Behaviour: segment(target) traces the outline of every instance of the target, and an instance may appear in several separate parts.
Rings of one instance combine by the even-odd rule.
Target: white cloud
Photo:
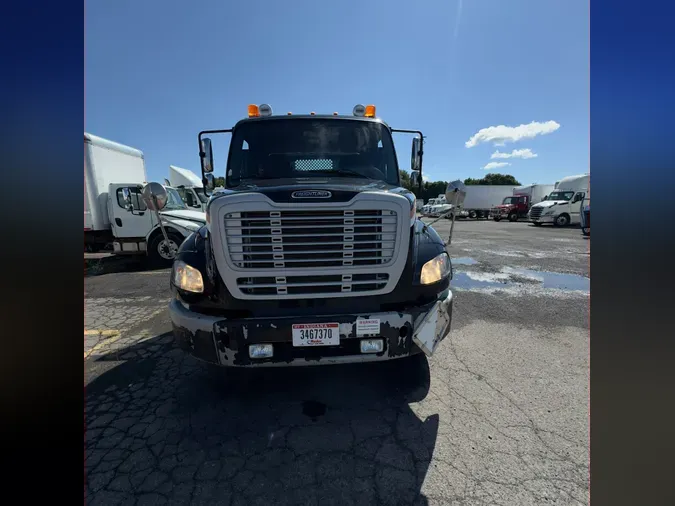
[[[504,159],[515,158],[528,159],[533,158],[539,156],[527,147],[526,149],[514,150],[511,153],[501,152],[498,150],[491,155],[491,159]]]
[[[425,174],[424,175],[423,173],[422,178],[424,182],[428,182],[429,180],[429,176]]]
[[[499,168],[511,165],[510,163],[506,162],[490,162],[484,166],[483,169],[488,170]]]
[[[560,128],[560,124],[555,121],[551,120],[543,123],[534,121],[528,124],[522,124],[516,127],[511,127],[503,125],[486,127],[480,130],[469,139],[465,144],[468,149],[482,143],[493,143],[497,146],[502,146],[509,142],[516,142],[525,139],[530,139],[540,135],[550,134]]]

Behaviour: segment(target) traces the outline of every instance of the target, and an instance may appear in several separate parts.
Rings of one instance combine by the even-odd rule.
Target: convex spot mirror
[[[142,193],[142,198],[149,210],[160,211],[166,206],[168,198],[167,192],[164,186],[156,182],[151,182],[144,187]]]

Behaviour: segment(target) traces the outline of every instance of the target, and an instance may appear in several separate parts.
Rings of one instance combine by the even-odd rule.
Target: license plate
[[[318,346],[324,346],[339,345],[339,323],[309,323],[307,324],[292,324],[292,336],[293,346],[297,347]]]

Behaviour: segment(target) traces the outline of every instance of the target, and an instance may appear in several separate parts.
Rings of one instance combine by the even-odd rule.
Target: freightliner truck
[[[411,163],[413,185],[421,186],[423,135],[418,131],[393,129],[375,115],[375,106],[356,105],[351,115],[273,115],[269,105],[249,106],[248,116],[230,129],[199,132],[198,139],[204,187],[209,194],[215,185],[212,137],[229,141],[229,155],[225,164],[225,188],[210,195],[206,213],[207,223],[182,243],[172,266],[170,316],[176,341],[187,353],[230,372],[253,367],[390,361],[397,358],[405,373],[427,367],[427,359],[450,331],[453,301],[450,285],[452,266],[442,237],[416,217],[416,196],[402,187],[392,132],[413,134]]]

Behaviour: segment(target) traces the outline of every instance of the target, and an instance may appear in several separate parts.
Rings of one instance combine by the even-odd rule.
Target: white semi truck
[[[168,181],[170,186],[176,189],[188,208],[202,211],[206,211],[206,207],[208,202],[208,197],[204,194],[203,184],[200,178],[190,170],[171,165],[169,167],[169,177]]]
[[[556,226],[576,225],[580,223],[581,204],[589,188],[589,174],[581,174],[562,178],[559,182],[555,190],[551,192],[545,200],[532,206],[529,213],[529,218],[535,226],[539,226],[545,223],[550,223]]]
[[[115,254],[146,255],[156,264],[170,264],[175,256],[178,247],[188,235],[206,223],[205,213],[188,209],[175,189],[167,186],[167,203],[159,215],[164,223],[168,238],[164,237],[156,213],[149,211],[141,195],[147,179],[144,155],[140,150],[89,134],[84,133],[85,191],[84,227],[85,251],[97,251],[111,247]]]

